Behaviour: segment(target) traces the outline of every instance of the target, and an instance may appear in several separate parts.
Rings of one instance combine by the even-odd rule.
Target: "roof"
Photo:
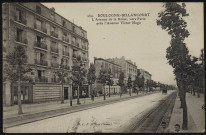
[[[121,67],[121,66],[115,63],[105,59],[101,58],[94,58],[94,62],[96,60],[102,60],[115,65]]]

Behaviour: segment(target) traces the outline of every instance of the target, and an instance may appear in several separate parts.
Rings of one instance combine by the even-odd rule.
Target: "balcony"
[[[16,41],[17,42],[24,44],[28,44],[28,42],[27,38],[21,39],[23,38],[17,38]]]
[[[56,82],[57,83],[58,82],[57,78],[51,78],[51,82]]]
[[[62,40],[68,43],[69,43],[69,38],[68,38],[64,36],[62,36]]]
[[[58,34],[57,34],[53,31],[51,31],[51,36],[56,37],[54,38],[58,38]]]
[[[79,43],[76,42],[76,46],[80,47],[78,46],[80,46]]]
[[[45,33],[47,33],[47,29],[43,26],[41,26],[34,24],[34,29],[41,31]]]
[[[86,57],[82,57],[83,62],[84,61],[87,61],[87,58]]]
[[[35,78],[35,82],[48,82],[48,78],[43,76],[39,77],[37,77]]]
[[[69,70],[70,70],[70,66],[64,65],[63,64],[63,68]]]
[[[83,45],[82,48],[82,49],[87,50],[87,47]]]
[[[62,55],[67,56],[69,56],[69,52],[65,51],[62,51]]]
[[[14,19],[15,21],[25,25],[27,25],[27,20],[24,18],[22,18],[20,19],[16,17],[18,16],[14,15]]]
[[[58,53],[59,52],[58,48],[52,47],[51,48],[51,52]]]
[[[59,68],[59,64],[57,63],[51,62],[51,67],[58,68]]]
[[[40,48],[47,50],[47,45],[46,44],[41,42],[42,43],[40,43],[36,41],[34,41],[34,46]]]
[[[43,59],[39,60],[35,59],[35,64],[44,66],[48,66],[48,62],[45,60],[41,60]]]

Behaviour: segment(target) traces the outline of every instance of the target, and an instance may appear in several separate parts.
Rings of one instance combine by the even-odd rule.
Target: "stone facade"
[[[99,75],[101,69],[105,69],[107,70],[111,69],[111,72],[113,76],[112,77],[113,82],[114,82],[113,86],[110,87],[110,92],[111,94],[115,94],[119,93],[120,89],[120,87],[116,84],[118,84],[118,80],[121,69],[121,66],[117,64],[116,64],[109,59],[95,58],[94,59],[94,64],[96,71],[96,76],[98,79]],[[96,81],[94,86],[95,86],[98,91],[103,91],[103,85],[99,83]],[[107,85],[105,85],[105,89],[106,95],[109,91],[109,86]]]
[[[28,63],[33,69],[31,73],[29,73],[35,83],[45,84],[52,83],[57,83],[56,76],[54,73],[59,67],[62,57],[64,60],[64,64],[65,72],[68,72],[71,76],[71,69],[76,60],[77,57],[81,57],[82,60],[86,69],[90,68],[89,67],[89,51],[89,43],[87,37],[87,32],[81,27],[76,25],[60,15],[56,13],[54,8],[50,9],[40,3],[4,3],[2,7],[3,13],[2,12],[3,36],[3,60],[5,55],[5,54],[12,50],[15,45],[21,45],[25,47],[26,53],[28,57]]]
[[[115,58],[111,59],[113,62],[121,66],[123,73],[124,71],[125,79],[125,83],[126,83],[129,76],[131,76],[133,82],[135,79],[136,74],[137,76],[137,68],[136,63],[131,61],[132,60],[126,60],[125,57],[120,57],[122,58]]]

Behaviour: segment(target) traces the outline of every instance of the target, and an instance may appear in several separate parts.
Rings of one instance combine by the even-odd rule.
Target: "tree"
[[[104,94],[104,101],[106,99],[105,94],[105,85],[108,79],[108,74],[107,70],[102,68],[100,71],[100,72],[98,80],[99,83],[103,84]]]
[[[62,57],[61,62],[59,68],[55,73],[56,73],[58,77],[58,81],[61,83],[62,87],[61,95],[62,93],[61,98],[61,104],[65,103],[64,102],[64,89],[63,85],[65,81],[65,77],[69,76],[68,75],[68,74],[69,73],[65,72],[64,65],[64,60]]]
[[[119,76],[118,83],[118,84],[120,87],[120,99],[122,95],[122,90],[124,86],[124,72],[121,72]]]
[[[140,76],[141,74],[140,69],[137,69],[137,75],[135,77],[134,84],[133,82],[133,87],[134,91],[138,92],[137,93],[137,96],[140,88],[141,88],[141,80]]]
[[[92,84],[94,84],[96,79],[96,74],[95,76],[96,70],[94,64],[92,64],[91,62],[90,67],[88,71],[87,77],[88,83],[91,87],[90,88],[90,94],[93,95],[92,97],[91,95],[91,99],[94,101],[94,91],[92,89]]]
[[[109,69],[107,75],[108,75],[107,80],[107,85],[109,85],[109,98],[110,96],[110,85],[111,87],[114,83],[114,81],[112,79],[112,75],[113,75],[110,68]]]
[[[12,82],[18,82],[18,97],[17,95],[18,101],[18,114],[22,114],[23,113],[22,109],[21,96],[21,81],[26,81],[33,82],[31,78],[25,74],[27,74],[27,73],[32,71],[32,70],[27,63],[27,56],[25,52],[25,50],[23,46],[17,45],[18,46],[14,46],[14,49],[6,55],[5,59],[6,63],[4,65],[4,80],[10,80]]]
[[[138,96],[138,76],[135,76],[135,79],[133,83],[133,88],[134,92],[136,92]]]
[[[201,71],[203,71],[202,77],[203,75],[202,79],[203,87],[204,101],[205,101],[205,68],[204,55],[204,47],[203,49],[202,47],[201,52],[199,59],[201,62],[200,66],[201,64]]]
[[[77,104],[80,104],[79,93],[79,87],[82,86],[84,79],[85,81],[87,71],[86,70],[84,67],[84,64],[82,62],[80,57],[77,57],[77,61],[76,62],[72,67],[72,75],[71,79],[73,83],[73,84],[77,85]]]
[[[129,76],[127,82],[127,87],[129,90],[129,94],[131,97],[131,93],[132,83],[131,76]]]
[[[174,69],[174,73],[177,79],[178,79],[180,94],[180,98],[182,103],[183,109],[183,122],[182,129],[185,130],[188,128],[187,117],[187,111],[186,100],[185,98],[187,85],[188,77],[188,71],[187,69],[189,64],[188,63],[188,50],[185,43],[184,44],[184,39],[190,35],[189,31],[186,29],[187,25],[187,24],[183,19],[183,17],[185,17],[189,15],[186,11],[185,7],[186,7],[185,3],[182,3],[182,5],[180,5],[174,2],[168,2],[163,5],[165,9],[159,13],[158,14],[159,19],[157,21],[157,25],[160,25],[162,29],[166,30],[171,37],[171,40],[170,45],[172,45],[167,48],[167,52],[166,57],[168,59],[169,63]]]
[[[144,92],[145,83],[145,79],[143,75],[142,78],[141,76],[139,83],[140,81],[139,86],[139,87],[143,89]]]

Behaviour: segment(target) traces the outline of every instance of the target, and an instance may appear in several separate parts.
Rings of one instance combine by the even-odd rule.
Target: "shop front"
[[[30,83],[21,83],[21,98],[22,104],[31,103],[33,102],[33,85]],[[17,98],[18,94],[18,87],[17,83],[12,83],[11,86],[11,105],[19,104],[18,103],[18,96]]]
[[[84,86],[80,86],[79,89],[79,97],[81,98],[85,98],[89,97],[89,90],[88,85],[82,85]],[[72,95],[73,99],[76,99],[77,97],[77,91],[78,87],[74,85],[72,87]]]

